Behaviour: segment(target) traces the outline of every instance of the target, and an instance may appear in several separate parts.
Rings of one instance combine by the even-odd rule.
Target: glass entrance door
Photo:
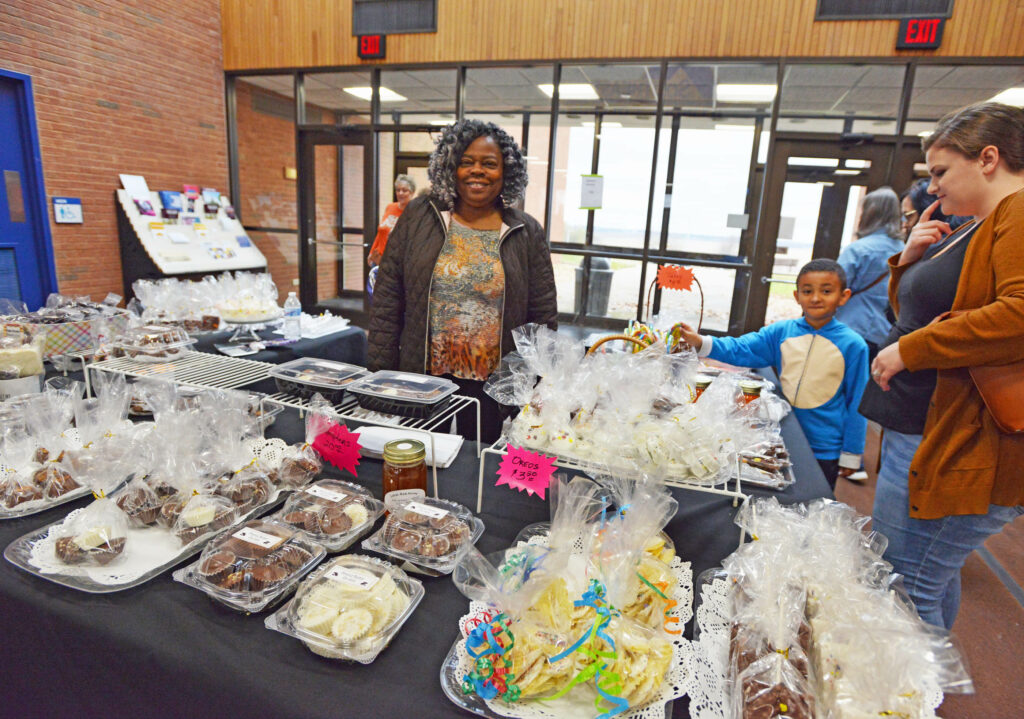
[[[903,149],[889,168],[896,148],[894,142],[845,142],[841,140],[807,139],[779,135],[768,162],[769,167],[762,218],[759,229],[746,331],[757,329],[765,324],[799,315],[800,310],[792,298],[797,271],[810,259],[824,257],[835,259],[846,245],[854,239],[861,201],[865,194],[884,185],[887,176],[891,176],[894,189],[900,191],[913,180],[913,155],[919,152],[912,146]]]
[[[373,175],[373,135],[371,131],[349,126],[336,127],[316,126],[299,129],[298,190],[299,222],[299,261],[300,297],[305,310],[318,312],[326,309],[351,319],[356,324],[364,323],[368,309],[366,291],[367,270],[366,257],[376,229]]]

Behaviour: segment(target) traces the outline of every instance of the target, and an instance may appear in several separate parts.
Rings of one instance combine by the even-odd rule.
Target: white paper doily
[[[488,701],[487,706],[494,715],[524,719],[594,719],[596,692],[589,684],[576,688],[564,697],[551,701],[527,700],[511,704],[496,700]],[[673,659],[657,698],[643,706],[631,709],[618,716],[624,719],[664,719],[668,714],[668,703],[688,693],[691,683],[692,643],[680,635],[666,635],[673,645]],[[677,583],[671,588],[670,595],[677,603],[674,615],[679,617],[679,629],[692,617],[693,580],[690,562],[683,562],[677,555],[670,564]],[[459,640],[455,649],[458,665],[457,677],[473,671],[475,661],[466,653],[464,641]],[[469,612],[460,619],[459,625],[463,640],[467,634],[466,624],[472,618],[489,607],[483,603],[470,601]],[[547,537],[535,535],[528,543],[546,545]],[[573,546],[577,553],[581,547]]]
[[[726,694],[731,621],[731,602],[729,596],[729,584],[725,579],[717,578],[701,590],[701,603],[696,613],[699,636],[692,648],[692,680],[690,690],[690,714],[693,719],[725,719],[730,716]],[[922,715],[919,719],[935,716],[934,711],[942,703],[943,695],[941,690],[934,688],[925,691],[923,704],[933,710],[927,715]]]
[[[187,556],[197,551],[195,546],[184,547],[172,532],[160,527],[128,527],[125,546],[120,556],[106,566],[70,566],[57,559],[55,552],[55,543],[63,523],[71,521],[83,508],[69,513],[63,522],[52,525],[44,536],[32,543],[28,563],[41,574],[60,574],[66,577],[83,577],[97,584],[115,586],[130,585],[158,574]],[[237,520],[236,524],[273,504],[279,495],[279,490],[275,490],[264,505],[253,509]],[[204,539],[199,546],[206,544]]]
[[[254,438],[245,441],[244,446],[253,458],[264,468],[268,470],[278,470],[289,445],[283,440],[279,438]]]

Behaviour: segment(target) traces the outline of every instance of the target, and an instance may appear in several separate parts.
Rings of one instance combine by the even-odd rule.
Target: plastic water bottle
[[[301,315],[302,311],[301,304],[295,292],[290,292],[284,304],[284,313],[283,330],[285,339],[294,340],[300,339],[301,335]]]

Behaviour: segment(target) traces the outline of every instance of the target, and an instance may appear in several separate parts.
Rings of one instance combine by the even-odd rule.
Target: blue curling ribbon
[[[506,650],[496,640],[493,633],[493,625],[506,617],[502,613],[493,618],[489,623],[477,625],[470,633],[465,641],[467,653],[475,659],[486,654],[495,653],[502,656]],[[480,651],[475,651],[478,647]]]
[[[621,687],[620,678],[617,674],[608,671],[608,664],[604,659],[616,659],[616,646],[612,637],[605,631],[614,616],[619,616],[620,612],[606,603],[604,586],[596,580],[591,580],[590,587],[574,605],[592,607],[599,616],[593,625],[568,649],[548,660],[552,663],[558,661],[577,651],[581,651],[594,660],[589,671],[586,669],[577,676],[578,680],[593,677],[596,690],[600,696],[595,701],[596,708],[601,712],[596,719],[610,719],[627,711],[630,703],[624,698],[612,693]],[[583,646],[595,637],[599,637],[610,647],[610,651],[601,651]],[[608,702],[612,706],[606,711],[602,710],[601,701]],[[574,682],[555,697],[559,696],[570,689]]]

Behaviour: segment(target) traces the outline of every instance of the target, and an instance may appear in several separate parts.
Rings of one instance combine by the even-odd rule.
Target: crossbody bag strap
[[[875,280],[868,285],[860,289],[856,290],[851,293],[851,297],[858,294],[862,293],[870,289],[875,286],[887,277],[889,276],[889,271],[887,268],[883,273],[878,276]]]

